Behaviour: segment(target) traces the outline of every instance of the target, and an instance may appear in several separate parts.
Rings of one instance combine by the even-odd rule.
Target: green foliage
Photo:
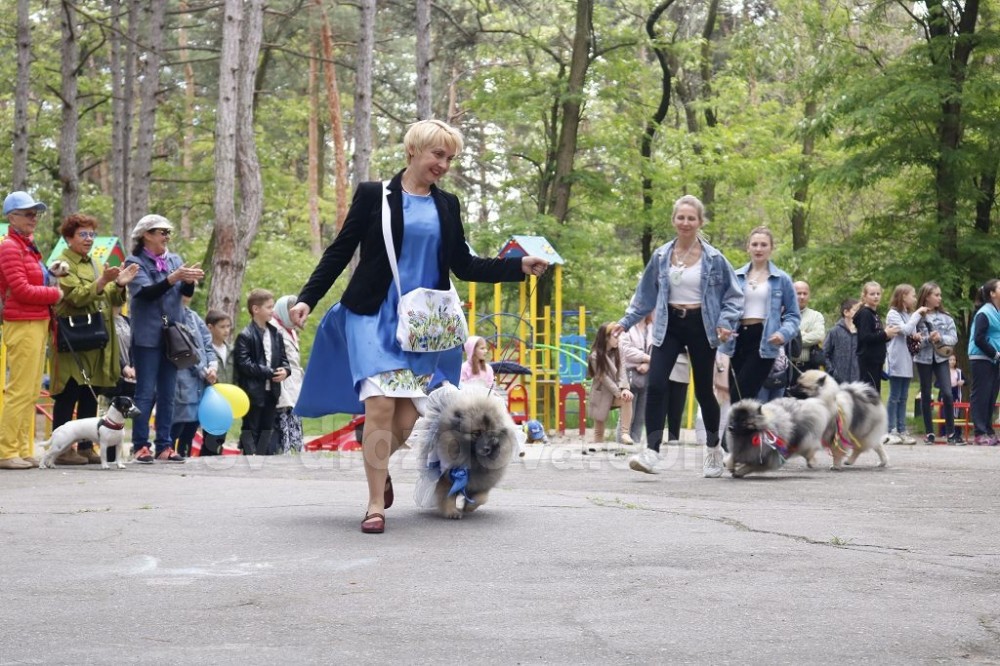
[[[980,184],[996,173],[1000,150],[1000,40],[994,8],[981,9],[971,61],[959,86],[945,60],[959,42],[949,37],[928,42],[912,16],[899,3],[829,3],[789,0],[744,4],[723,3],[709,44],[701,39],[706,6],[682,2],[660,19],[657,43],[669,49],[676,70],[671,105],[648,162],[639,157],[639,141],[660,97],[660,71],[643,27],[652,3],[636,0],[596,4],[569,216],[563,225],[550,217],[554,154],[562,124],[557,112],[566,89],[575,8],[572,2],[443,0],[435,3],[433,73],[435,115],[454,119],[466,136],[466,150],[443,185],[461,197],[469,242],[483,256],[493,256],[512,234],[544,235],[567,261],[564,271],[564,308],[587,307],[593,324],[620,317],[640,275],[643,233],[650,232],[654,248],[672,238],[671,204],[679,195],[715,187],[706,234],[737,266],[746,261],[745,242],[750,228],[766,223],[778,237],[777,264],[813,286],[813,305],[833,317],[838,303],[872,277],[886,286],[937,279],[953,298],[992,274],[998,247],[996,201],[991,201],[988,231],[974,227]],[[280,295],[297,293],[314,267],[307,206],[308,58],[319,20],[315,8],[301,0],[273,0],[265,17],[266,52],[256,111],[257,142],[265,192],[264,218],[248,260],[243,292],[260,285]],[[214,219],[214,140],[220,13],[215,4],[183,16],[171,2],[158,106],[151,208],[177,222],[187,209],[192,237],[175,239],[174,246],[187,260],[205,260]],[[38,233],[42,248],[52,247],[61,213],[58,174],[60,5],[34,3],[30,121],[30,178],[32,193],[53,206],[47,224]],[[400,138],[414,116],[412,7],[407,3],[378,3],[372,178],[386,178],[403,167]],[[94,49],[80,80],[81,110],[78,153],[82,176],[81,208],[109,221],[110,85],[106,2],[83,0],[80,33],[84,50]],[[351,137],[357,7],[328,0],[346,131]],[[320,207],[326,244],[332,239],[335,212],[330,121],[322,98],[319,116],[324,142]],[[943,256],[936,170],[940,164],[957,195],[956,257]],[[942,100],[961,100],[963,137],[956,151],[941,150],[939,136]],[[9,86],[0,93],[0,133],[13,131],[15,59],[11,48],[0,69]],[[807,183],[806,248],[793,253],[790,221],[796,188]],[[176,29],[186,28],[196,96],[189,121]],[[337,300],[346,283],[345,274],[321,303],[302,336],[307,350],[322,312]],[[689,106],[700,126],[692,132],[677,92],[681,82],[697,93]],[[0,37],[15,44],[13,11],[0,17]],[[185,136],[193,131],[192,166],[181,166]],[[653,208],[643,208],[642,178],[652,181]],[[710,82],[702,81],[700,58],[709,49]],[[11,151],[1,151],[0,173],[11,173]],[[515,289],[504,290],[505,308],[517,309]],[[816,103],[816,116],[805,118],[806,102]],[[805,138],[813,140],[812,155],[802,155]],[[707,110],[719,120],[712,128],[703,119]]]

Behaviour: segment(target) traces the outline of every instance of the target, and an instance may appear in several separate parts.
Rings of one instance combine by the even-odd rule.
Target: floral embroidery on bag
[[[441,291],[421,289],[422,301],[413,302],[414,292],[407,294],[400,306],[401,320],[400,333],[405,329],[405,341],[401,339],[401,345],[405,350],[428,352],[452,349],[463,344],[468,336],[467,324],[461,311],[461,305],[455,302],[452,291]]]

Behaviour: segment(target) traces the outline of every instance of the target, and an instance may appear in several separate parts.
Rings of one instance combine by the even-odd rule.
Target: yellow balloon
[[[242,418],[249,410],[250,404],[249,399],[245,391],[236,385],[230,384],[218,383],[213,386],[225,399],[231,407],[234,418]]]

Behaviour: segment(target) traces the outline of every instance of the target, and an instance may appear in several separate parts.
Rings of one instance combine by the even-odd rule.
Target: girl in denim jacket
[[[699,232],[705,223],[703,204],[695,197],[686,194],[674,203],[672,222],[677,234],[676,238],[655,250],[640,279],[632,302],[624,315],[611,329],[612,333],[628,330],[650,312],[655,311],[645,416],[648,448],[629,459],[630,469],[655,474],[668,405],[668,378],[679,354],[686,348],[693,372],[696,398],[701,408],[706,430],[706,448],[703,466],[704,477],[720,477],[723,471],[719,432],[720,409],[713,392],[715,349],[730,339],[743,308],[743,295],[732,267],[724,255],[702,238]]]
[[[774,248],[773,233],[766,227],[760,226],[751,231],[747,245],[751,260],[735,272],[744,294],[744,306],[736,339],[723,345],[722,352],[732,357],[729,386],[731,402],[757,397],[782,347],[797,336],[800,322],[800,314],[793,284],[789,275],[769,261]]]
[[[923,308],[925,313],[916,327],[921,337],[921,346],[914,358],[920,382],[921,407],[926,433],[924,440],[928,445],[935,442],[930,404],[935,379],[940,386],[950,386],[950,374],[948,362],[951,352],[944,354],[935,345],[945,345],[954,347],[958,340],[957,329],[954,320],[942,307],[942,298],[940,286],[933,282],[926,282],[919,288],[917,299],[918,310]],[[943,396],[943,409],[945,420],[945,430],[948,443],[954,444],[962,442],[961,435],[954,428],[953,400],[950,391],[944,391]]]

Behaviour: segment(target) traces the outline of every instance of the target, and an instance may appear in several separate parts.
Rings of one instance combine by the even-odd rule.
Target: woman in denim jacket
[[[917,325],[917,330],[921,338],[921,346],[914,359],[920,382],[921,407],[926,433],[924,440],[926,444],[933,444],[935,440],[930,404],[935,380],[939,386],[947,387],[951,386],[949,363],[949,355],[939,354],[934,344],[953,346],[959,341],[955,321],[942,307],[941,287],[933,282],[926,282],[918,289],[917,310],[924,309],[925,314]],[[963,442],[960,433],[954,429],[953,401],[950,391],[943,391],[943,410],[945,421],[945,431],[948,443],[955,444]]]
[[[723,470],[719,434],[720,409],[713,391],[713,374],[716,348],[730,339],[743,308],[743,295],[731,265],[723,255],[700,236],[700,230],[705,223],[703,204],[695,196],[684,195],[673,206],[672,223],[678,235],[675,239],[655,250],[640,279],[632,302],[624,315],[615,326],[617,331],[628,330],[655,309],[645,416],[648,448],[629,459],[630,469],[655,474],[667,411],[668,378],[679,354],[687,348],[693,372],[696,398],[701,408],[707,434],[707,445],[703,468],[705,477],[720,477]]]
[[[800,322],[800,313],[792,280],[788,274],[775,266],[770,260],[774,247],[773,233],[766,227],[760,226],[751,231],[747,246],[751,261],[734,272],[744,295],[743,310],[737,335],[721,347],[722,352],[732,357],[729,386],[731,402],[757,397],[782,347],[797,336]]]
[[[154,464],[154,453],[160,461],[183,463],[184,459],[173,450],[172,429],[177,369],[165,355],[164,320],[182,323],[186,320],[180,295],[192,295],[197,282],[205,277],[198,265],[186,266],[180,256],[167,250],[173,227],[167,219],[158,215],[146,215],[137,222],[131,234],[134,244],[131,255],[126,258],[125,265],[139,264],[138,274],[129,284],[132,324],[132,351],[136,377],[135,404],[142,414],[133,420],[133,461],[142,464]],[[156,410],[156,428],[154,442],[150,442],[149,423],[155,404]]]

